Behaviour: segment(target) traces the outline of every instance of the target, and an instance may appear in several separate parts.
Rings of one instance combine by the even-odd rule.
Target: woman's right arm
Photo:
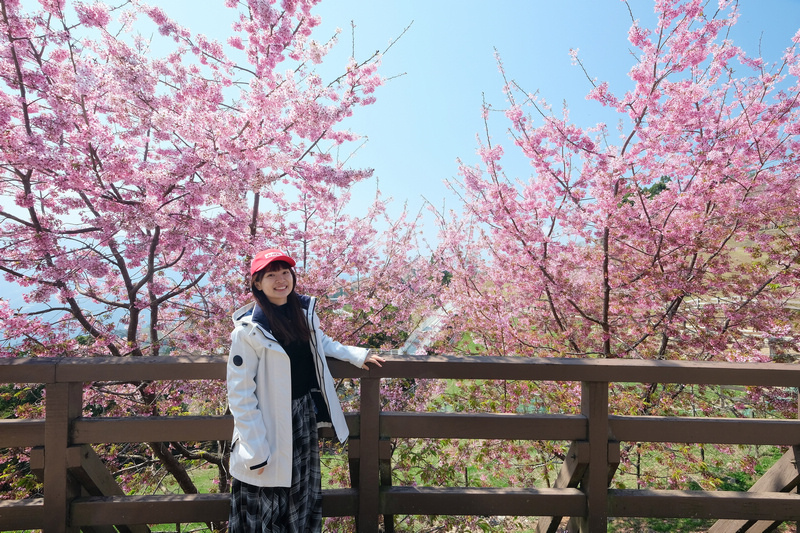
[[[227,367],[227,381],[228,401],[240,439],[236,444],[242,448],[237,452],[251,470],[258,470],[268,463],[271,453],[256,391],[256,377],[259,361],[256,351],[248,341],[245,329],[237,326],[231,334],[231,345]]]

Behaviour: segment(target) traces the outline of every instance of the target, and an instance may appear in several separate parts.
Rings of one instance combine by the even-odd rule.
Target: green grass
[[[219,493],[219,487],[216,481],[218,477],[218,469],[214,466],[205,466],[190,469],[190,474],[200,494],[211,493]],[[160,533],[177,532],[183,533],[192,532],[209,532],[210,530],[205,523],[184,523],[182,524],[158,524],[150,526],[151,531]],[[167,476],[164,480],[160,489],[155,492],[158,494],[169,494],[180,493],[181,491],[171,476]]]

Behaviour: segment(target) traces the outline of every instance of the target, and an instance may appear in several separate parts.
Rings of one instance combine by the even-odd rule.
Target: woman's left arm
[[[376,352],[366,348],[344,345],[331,339],[321,330],[317,328],[317,332],[322,340],[322,344],[323,352],[327,357],[331,357],[349,362],[354,365],[364,369],[368,368],[367,364],[373,364],[380,367],[385,360]]]

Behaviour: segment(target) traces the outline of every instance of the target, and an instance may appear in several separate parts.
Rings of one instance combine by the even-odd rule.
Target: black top
[[[287,353],[290,359],[291,365],[291,379],[292,399],[296,399],[308,394],[311,390],[319,388],[310,345],[308,341],[294,341],[288,343],[276,336],[276,338]],[[280,306],[273,306],[276,312],[289,322],[291,321],[288,315],[289,306],[285,304]]]

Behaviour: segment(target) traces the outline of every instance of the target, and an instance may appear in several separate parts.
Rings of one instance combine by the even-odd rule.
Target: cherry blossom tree
[[[800,103],[798,34],[777,65],[749,57],[724,36],[738,17],[735,4],[723,1],[718,12],[701,1],[656,1],[657,25],[652,31],[634,21],[629,34],[636,61],[629,74],[634,87],[623,94],[614,94],[608,84],[594,82],[588,97],[621,113],[620,141],[615,142],[605,123],[585,130],[550,112],[546,104],[503,76],[509,105],[505,112],[512,140],[533,168],[530,179],[506,176],[501,165],[505,149],[488,135],[479,148],[481,165],[460,167],[461,179],[451,184],[464,200],[464,215],[453,214],[443,226],[443,249],[453,276],[449,290],[462,318],[486,350],[500,354],[737,360],[766,360],[762,350],[770,338],[797,338],[790,308],[796,301],[800,257],[797,244],[798,107]]]
[[[589,99],[619,114],[619,131],[604,123],[588,128],[573,124],[566,109],[556,114],[539,95],[528,92],[508,76],[498,58],[507,100],[508,143],[491,135],[490,104],[485,104],[486,134],[480,141],[478,165],[461,164],[459,179],[450,184],[463,201],[461,212],[441,213],[441,254],[452,277],[444,297],[452,303],[451,326],[472,340],[459,346],[482,354],[535,356],[671,359],[715,361],[770,361],[770,347],[780,343],[796,353],[800,336],[797,319],[800,236],[798,231],[800,112],[800,33],[796,34],[776,63],[748,55],[728,37],[739,15],[735,1],[656,0],[656,25],[647,28],[633,17],[640,4],[629,3],[632,21],[629,36],[632,58],[629,89],[622,91],[590,77]],[[691,404],[699,411],[716,412],[703,392],[666,384],[613,394],[618,410],[627,413],[669,413]],[[502,410],[536,409],[543,404],[568,412],[578,410],[578,398],[561,384],[536,384],[536,390],[520,390],[521,385],[500,384],[472,392],[500,403]],[[510,175],[503,169],[511,154],[509,144],[530,164],[530,176]],[[796,397],[772,405],[796,417]],[[572,56],[578,68],[586,67],[576,55]]]
[[[264,190],[279,184],[290,190],[301,184],[344,189],[370,172],[346,169],[332,159],[329,148],[356,139],[353,133],[335,127],[358,106],[369,104],[381,80],[376,71],[378,56],[360,64],[352,60],[344,74],[326,85],[313,69],[334,41],[321,45],[309,37],[319,21],[310,11],[315,2],[288,3],[281,11],[268,2],[243,3],[227,47],[241,52],[243,64],[225,55],[225,46],[181,27],[158,8],[132,2],[113,9],[101,4],[75,4],[74,20],[64,2],[45,2],[39,14],[23,14],[17,2],[2,3],[6,37],[4,109],[3,254],[1,267],[8,280],[31,288],[26,299],[41,305],[36,315],[49,324],[49,340],[29,334],[26,348],[32,352],[59,344],[64,352],[108,355],[155,354],[197,317],[216,316],[241,296],[242,289],[224,285],[240,277],[249,253],[276,238],[266,217],[283,215],[258,201]],[[128,30],[139,18],[150,19],[176,46],[159,58],[148,41]],[[92,340],[80,346],[75,339],[75,325]],[[277,67],[287,63],[295,68],[284,73]],[[82,31],[93,30],[97,37],[88,39]],[[120,336],[116,330],[121,322],[127,330]]]
[[[336,307],[323,297],[323,323],[343,341],[366,344],[388,331],[410,331],[431,290],[430,262],[419,260],[416,221],[410,214],[391,217],[379,192],[369,209],[349,209],[349,187],[372,176],[370,170],[348,168],[335,156],[359,139],[341,123],[359,107],[374,103],[374,90],[384,82],[378,71],[381,53],[362,60],[353,58],[334,75],[323,73],[321,64],[338,37],[318,41],[313,32],[321,20],[311,12],[318,0],[226,0],[234,23],[225,43],[191,32],[154,5],[132,0],[115,5],[44,0],[34,9],[31,2],[0,0],[0,67],[3,88],[0,92],[0,267],[6,282],[22,287],[25,302],[0,298],[0,351],[3,356],[150,356],[227,353],[231,312],[247,298],[250,254],[267,246],[280,246],[299,258],[303,289],[322,297],[347,288]],[[187,398],[217,399],[206,403],[188,402],[196,412],[222,412],[224,383],[183,384],[178,390],[162,383],[135,383],[121,387],[93,383],[84,394],[89,409],[112,416],[119,411],[158,415],[180,405]],[[225,445],[212,455],[176,444],[151,443],[146,453],[165,467],[186,493],[197,491],[181,459],[209,458],[219,466],[224,485]],[[129,471],[123,483],[142,482],[142,471]],[[107,450],[122,465],[126,451]]]

